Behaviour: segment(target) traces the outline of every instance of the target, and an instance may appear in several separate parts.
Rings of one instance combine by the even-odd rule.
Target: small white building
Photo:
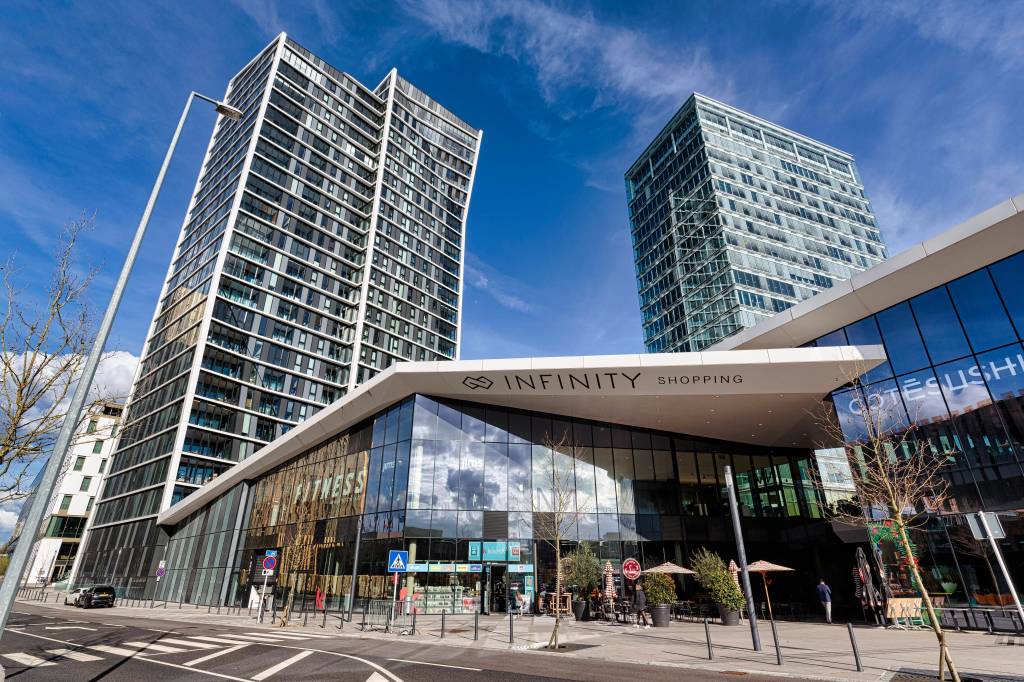
[[[48,514],[43,523],[40,536],[33,549],[33,554],[26,580],[28,585],[47,584],[64,580],[70,574],[96,498],[100,493],[101,483],[107,469],[109,457],[115,448],[123,407],[120,403],[106,402],[98,405],[89,413],[67,454]]]

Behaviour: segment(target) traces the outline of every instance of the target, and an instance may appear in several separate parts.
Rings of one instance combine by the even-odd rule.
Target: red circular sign
[[[264,569],[268,570],[272,570],[276,567],[277,563],[277,557],[273,556],[266,556],[263,560],[262,564]]]
[[[624,561],[622,565],[622,572],[625,577],[630,580],[636,580],[641,574],[641,567],[638,561],[632,557]]]

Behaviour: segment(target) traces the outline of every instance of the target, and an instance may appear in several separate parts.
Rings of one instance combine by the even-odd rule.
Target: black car
[[[76,601],[75,605],[82,608],[103,607],[114,607],[116,593],[114,587],[107,585],[97,585],[83,590]]]

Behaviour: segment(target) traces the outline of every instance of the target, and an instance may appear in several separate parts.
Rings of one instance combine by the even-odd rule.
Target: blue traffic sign
[[[388,567],[388,571],[395,573],[403,573],[407,572],[409,553],[408,551],[394,550],[389,550]]]

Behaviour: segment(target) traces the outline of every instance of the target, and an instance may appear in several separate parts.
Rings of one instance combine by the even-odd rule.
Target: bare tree
[[[867,368],[847,374],[848,383],[855,385],[856,397],[840,416],[832,404],[825,404],[815,418],[827,442],[818,444],[821,449],[843,445],[855,486],[853,505],[835,505],[829,513],[848,523],[863,524],[880,518],[892,526],[892,535],[906,561],[912,584],[922,601],[939,646],[939,679],[944,679],[943,664],[947,667],[953,680],[959,682],[960,678],[945,639],[945,634],[923,579],[909,531],[920,526],[929,514],[941,510],[948,500],[948,484],[941,474],[955,452],[938,450],[928,438],[919,436],[916,419],[910,419],[897,396],[892,393],[873,392],[861,386],[858,379]]]
[[[580,516],[588,512],[577,504],[573,456],[574,447],[566,433],[556,438],[545,437],[542,442],[552,455],[550,462],[551,488],[546,490],[544,486],[535,484],[542,499],[534,499],[534,507],[537,512],[534,517],[534,536],[552,546],[555,554],[556,577],[555,582],[555,623],[546,648],[557,650],[562,616],[561,599],[564,582],[561,547],[564,538],[574,535]]]
[[[91,219],[83,217],[65,226],[49,282],[44,291],[33,292],[17,283],[13,257],[0,267],[0,276],[4,297],[4,308],[0,317],[0,471],[0,504],[21,500],[29,494],[29,479],[34,473],[33,465],[51,451],[66,415],[67,403],[78,377],[93,336],[87,291],[95,272],[79,274],[75,267],[74,254],[80,235],[91,226]]]

